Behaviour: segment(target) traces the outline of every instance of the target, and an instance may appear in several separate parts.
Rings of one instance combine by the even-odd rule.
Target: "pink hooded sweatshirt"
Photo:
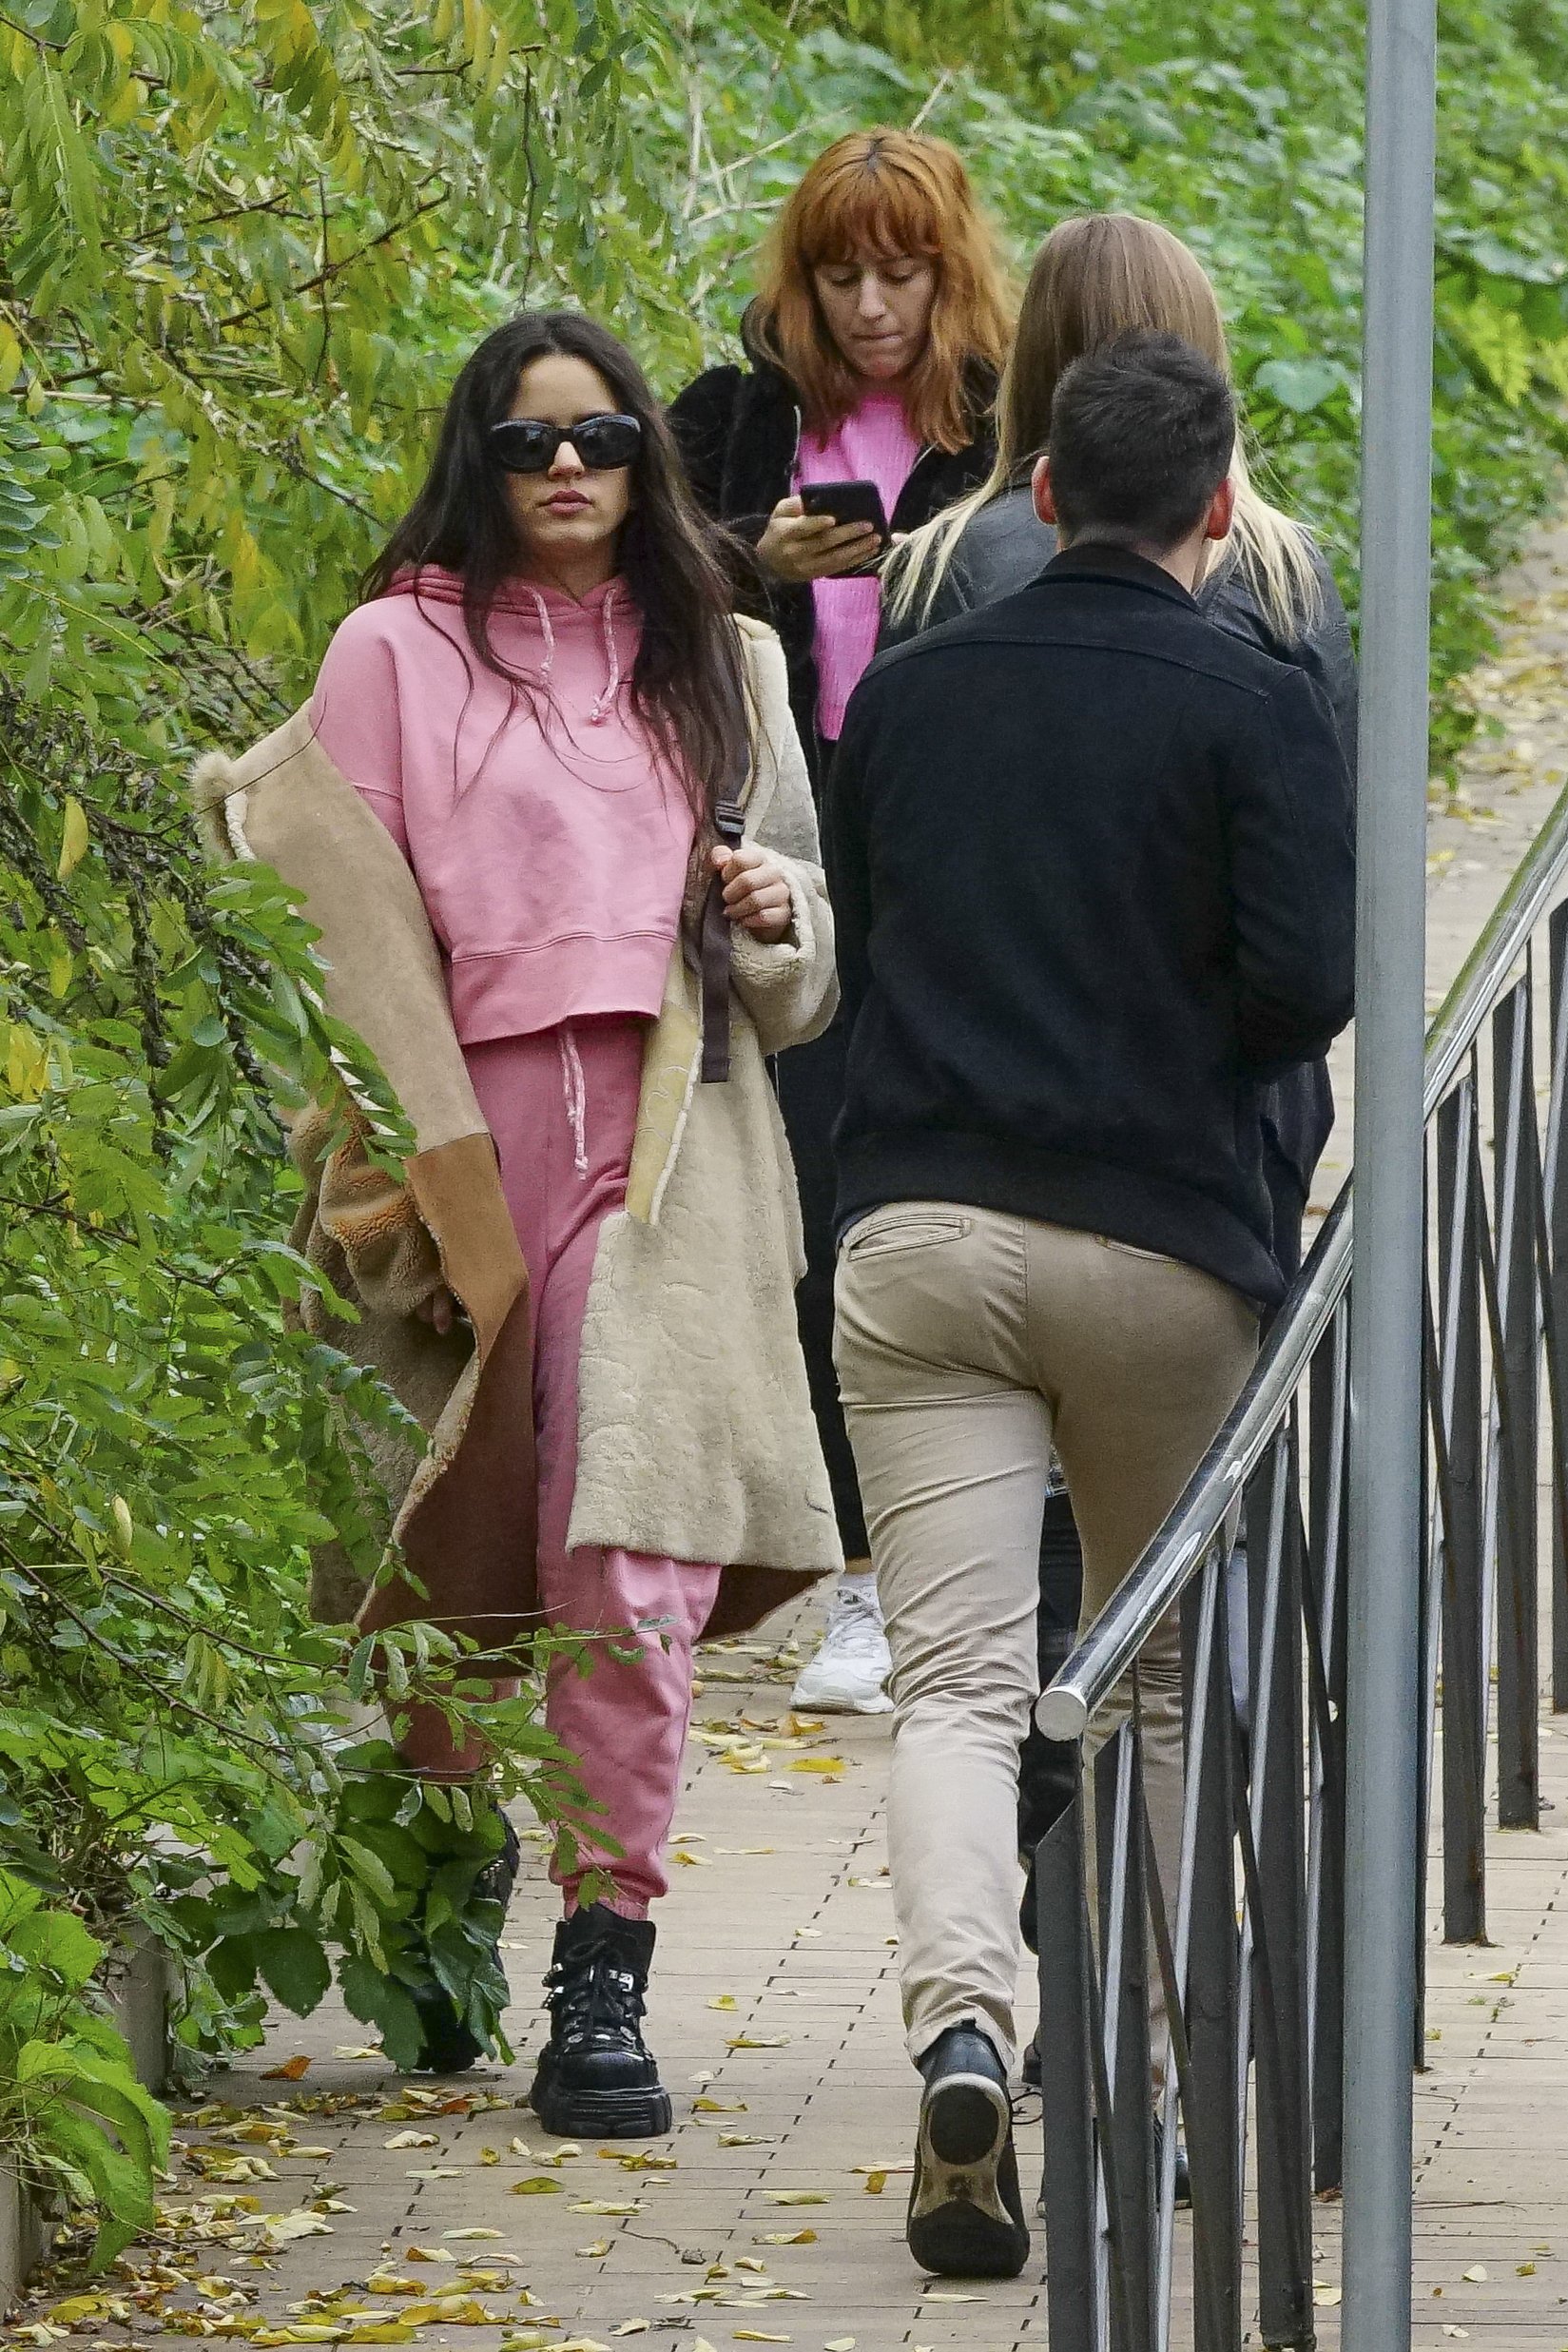
[[[431,567],[347,615],[329,645],[313,698],[312,713],[321,748],[377,813],[408,857],[445,958],[456,1036],[465,1044],[543,1030],[590,1016],[657,1015],[676,932],[695,824],[689,805],[631,706],[629,688],[642,624],[624,579],[613,579],[579,603],[552,588],[512,582],[490,612],[491,643],[498,658],[538,684],[532,697],[482,667],[466,638],[458,575]]]

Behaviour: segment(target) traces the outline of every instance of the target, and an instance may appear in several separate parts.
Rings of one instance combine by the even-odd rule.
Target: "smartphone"
[[[832,483],[802,484],[800,494],[804,514],[811,516],[826,516],[841,526],[849,523],[870,523],[876,528],[878,542],[873,558],[861,570],[873,572],[890,542],[891,534],[877,483],[864,479]]]

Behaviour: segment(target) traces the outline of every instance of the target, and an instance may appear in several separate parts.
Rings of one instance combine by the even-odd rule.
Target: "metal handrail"
[[[1260,1352],[1250,1377],[1170,1514],[1036,1704],[1036,1720],[1047,1738],[1077,1740],[1200,1565],[1270,1443],[1347,1286],[1352,1261],[1351,1177],[1346,1179]],[[1516,871],[1427,1030],[1423,1110],[1430,1120],[1568,866],[1568,792],[1565,788]]]

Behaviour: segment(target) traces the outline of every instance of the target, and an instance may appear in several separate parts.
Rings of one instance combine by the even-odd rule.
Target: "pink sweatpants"
[[[651,1899],[668,1891],[663,1852],[676,1800],[691,1701],[691,1651],[716,1598],[720,1568],[614,1549],[566,1547],[577,1465],[578,1368],[582,1328],[600,1226],[624,1201],[640,1087],[645,1024],[607,1020],[464,1047],[467,1068],[498,1150],[501,1179],[531,1278],[535,1358],[533,1404],[538,1465],[538,1580],[542,1605],[554,1623],[574,1632],[619,1632],[621,1640],[594,1645],[591,1673],[581,1677],[570,1662],[558,1662],[547,1677],[546,1721],[580,1760],[581,1776],[621,1854],[597,1857],[615,1882],[613,1907],[628,1916],[645,1916]],[[567,1909],[574,1908],[578,1872],[562,1877]],[[582,1869],[596,1857],[585,1843]]]

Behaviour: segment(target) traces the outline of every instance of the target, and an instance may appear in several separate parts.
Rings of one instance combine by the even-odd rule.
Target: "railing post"
[[[1346,1908],[1356,1926],[1345,1954],[1344,2352],[1385,2352],[1410,2342],[1412,2073],[1419,1746],[1423,1263],[1425,806],[1427,782],[1436,50],[1435,0],[1369,0],[1365,135],[1365,247],[1363,430],[1361,788],[1358,814],[1358,992],[1356,1039],[1355,1272],[1352,1285]]]
[[[1438,1112],[1437,1127],[1438,1177],[1439,1375],[1437,1398],[1439,1535],[1442,1563],[1441,1655],[1444,1936],[1450,1943],[1485,1941],[1485,1737],[1482,1466],[1483,1462],[1481,1271],[1483,1201],[1478,1198],[1481,1162],[1476,1135],[1478,1094],[1473,1056],[1469,1070]]]
[[[1036,1848],[1037,1952],[1043,2046],[1051,2051],[1042,2072],[1048,2323],[1051,2344],[1060,2352],[1097,2352],[1099,2342],[1095,2215],[1095,2164],[1093,2115],[1093,2002],[1085,1851],[1085,1790],[1080,1753],[1074,1753],[1076,1793]]]
[[[1541,1278],[1546,1291],[1545,1334],[1552,1439],[1553,1548],[1552,1591],[1552,1703],[1555,1712],[1568,1711],[1568,1155],[1562,1150],[1564,1122],[1568,1112],[1568,904],[1556,907],[1549,922],[1552,1083],[1550,1092],[1544,1171],[1547,1264]]]
[[[1528,969],[1499,1005],[1493,1023],[1495,1211],[1498,1294],[1502,1361],[1499,1369],[1498,1729],[1499,1819],[1500,1826],[1539,1828],[1538,1508],[1537,1505],[1539,1314],[1537,1237],[1539,1171],[1534,1090],[1532,987]]]

